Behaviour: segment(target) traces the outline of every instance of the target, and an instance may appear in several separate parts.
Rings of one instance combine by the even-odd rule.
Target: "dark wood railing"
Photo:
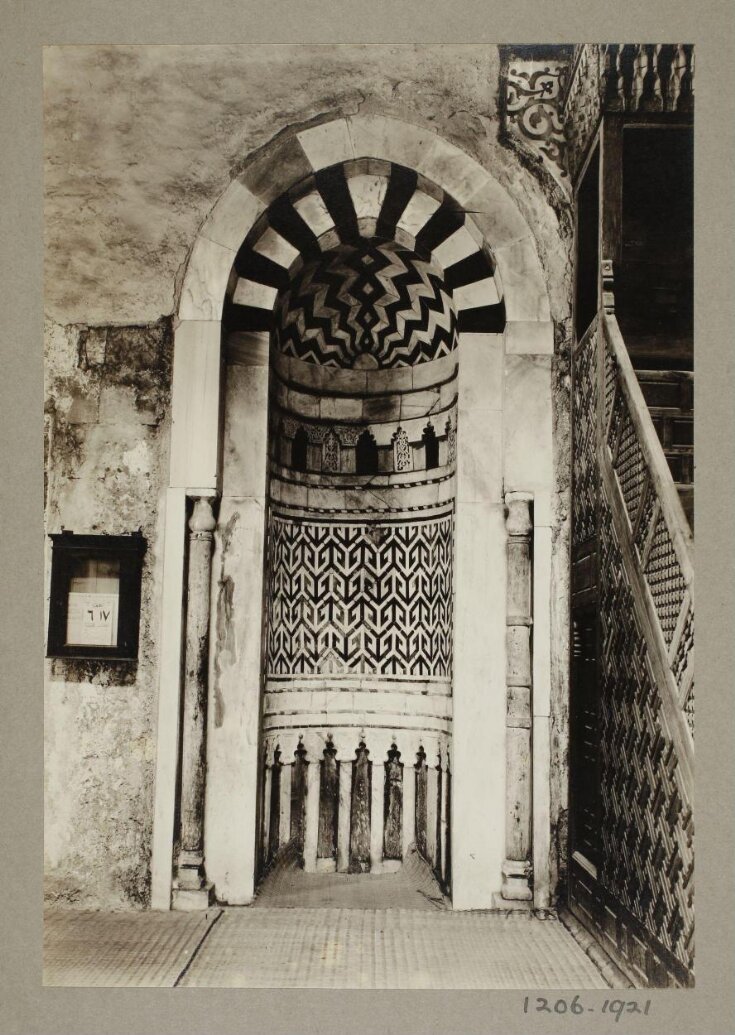
[[[611,292],[604,292],[604,305],[572,352],[572,629],[590,628],[586,668],[572,668],[572,717],[581,706],[595,719],[587,734],[599,763],[586,771],[573,751],[571,760],[569,907],[625,965],[634,983],[689,985],[693,980],[693,789],[694,765],[693,622],[693,539],[677,490],[615,317]]]

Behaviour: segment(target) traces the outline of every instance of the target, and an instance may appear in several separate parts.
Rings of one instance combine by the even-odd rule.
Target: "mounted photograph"
[[[576,990],[591,1003],[626,1002],[638,989],[694,986],[694,690],[693,686],[694,370],[693,295],[694,45],[682,43],[540,45],[69,45],[44,47],[45,694],[44,983],[51,986],[509,989]]]

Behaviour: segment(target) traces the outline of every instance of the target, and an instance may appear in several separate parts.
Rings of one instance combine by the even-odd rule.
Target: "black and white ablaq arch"
[[[411,253],[439,277],[450,296],[459,367],[456,522],[457,571],[454,644],[455,695],[452,830],[454,908],[488,908],[502,868],[505,806],[505,600],[488,601],[488,583],[494,578],[504,585],[506,535],[503,492],[533,500],[534,598],[551,606],[551,495],[553,491],[551,361],[554,334],[548,293],[534,235],[509,192],[476,160],[428,129],[381,115],[344,117],[282,134],[250,159],[207,216],[192,247],[178,301],[175,328],[169,485],[165,502],[158,731],[152,865],[152,904],[170,909],[179,735],[188,500],[220,494],[222,475],[225,341],[236,335],[241,362],[267,370],[275,306],[299,273],[325,253],[375,239],[397,253]],[[254,472],[241,497],[248,544],[247,624],[255,631],[243,648],[248,682],[235,729],[210,729],[209,749],[218,751],[218,787],[207,785],[205,849],[223,899],[232,903],[252,900],[257,809],[258,738],[267,417],[267,378],[254,397],[247,438]],[[543,906],[549,885],[549,754],[550,618],[546,612],[534,621],[533,853],[535,902]],[[486,795],[466,792],[488,756],[496,766]],[[476,372],[484,371],[495,387],[490,400]]]

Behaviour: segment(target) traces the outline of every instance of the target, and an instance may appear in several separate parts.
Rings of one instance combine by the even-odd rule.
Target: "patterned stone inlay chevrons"
[[[350,368],[361,355],[369,355],[374,365],[383,368],[406,366],[435,359],[452,351],[457,345],[457,315],[450,291],[444,286],[443,271],[430,260],[425,260],[394,244],[363,242],[359,247],[343,245],[304,267],[280,298],[274,334],[278,348],[285,354],[316,364]]]
[[[270,521],[267,659],[269,676],[336,672],[439,677],[451,678],[453,517],[449,515],[412,522],[374,523],[337,523],[297,520],[273,514]]]

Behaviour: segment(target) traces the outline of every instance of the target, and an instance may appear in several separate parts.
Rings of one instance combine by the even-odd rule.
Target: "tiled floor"
[[[214,908],[203,913],[147,912],[98,912],[67,909],[53,909],[44,914],[44,985],[126,987],[173,986],[221,911]]]
[[[459,913],[429,909],[315,909],[262,907],[214,909],[204,914],[152,913],[121,914],[58,910],[47,913],[45,929],[44,984],[72,986],[138,986],[243,987],[511,989],[522,988],[607,988],[606,980],[558,918],[541,920],[528,913]]]
[[[607,982],[580,944],[554,914],[543,920],[529,912],[453,912],[424,861],[413,852],[399,872],[381,875],[307,874],[286,856],[262,883],[253,907],[212,908],[205,913],[152,912],[106,913],[55,909],[46,914],[44,935],[44,984],[75,986],[162,986],[219,987],[516,989],[608,988]]]
[[[227,910],[213,928],[180,984],[192,987],[422,988],[464,989],[503,988],[608,988],[599,971],[558,919],[540,920],[527,913],[453,913],[449,911],[405,910],[294,909]]]

